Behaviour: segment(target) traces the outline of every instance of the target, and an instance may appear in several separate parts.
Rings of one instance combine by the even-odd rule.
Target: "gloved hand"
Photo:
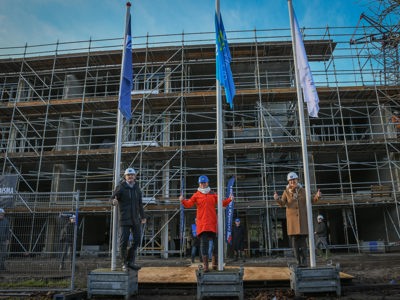
[[[112,198],[112,205],[114,206],[118,205],[118,201],[115,197],[113,200]]]

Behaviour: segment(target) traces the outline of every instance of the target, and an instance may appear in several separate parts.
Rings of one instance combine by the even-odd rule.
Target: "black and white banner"
[[[234,201],[231,201],[228,205],[225,211],[226,215],[226,234],[225,239],[228,244],[232,244],[232,228],[234,209]],[[235,177],[231,177],[228,183],[226,190],[226,198],[230,197],[231,194],[233,194],[233,186],[235,182]]]
[[[0,178],[0,207],[3,208],[9,208],[14,206],[13,195],[16,191],[16,188],[18,176],[16,175],[1,175]]]

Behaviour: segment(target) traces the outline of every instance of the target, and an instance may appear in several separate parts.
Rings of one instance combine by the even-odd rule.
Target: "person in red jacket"
[[[200,247],[202,255],[202,259],[204,266],[204,271],[209,272],[207,252],[208,254],[209,241],[212,240],[214,245],[212,259],[212,266],[215,271],[217,268],[217,253],[218,253],[216,236],[217,232],[217,216],[216,209],[218,198],[217,194],[212,191],[209,186],[209,180],[207,176],[203,175],[198,178],[199,185],[198,189],[189,200],[185,200],[182,194],[179,199],[185,208],[190,208],[195,205],[197,206],[196,218],[197,234],[200,239]],[[229,195],[231,197],[224,199],[222,203],[225,208],[233,199],[233,195]]]
[[[397,134],[397,138],[399,138],[400,136],[400,112],[398,111],[394,111],[391,119],[392,122],[395,127],[396,132]]]

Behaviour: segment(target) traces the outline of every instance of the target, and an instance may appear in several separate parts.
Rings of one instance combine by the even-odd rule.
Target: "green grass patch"
[[[0,287],[3,288],[31,288],[29,287],[36,288],[45,288],[43,287],[52,288],[50,287],[59,288],[66,288],[70,287],[70,280],[62,279],[64,280],[58,280],[36,279],[27,279],[29,280],[24,280],[18,281],[18,280],[6,282],[0,282]]]

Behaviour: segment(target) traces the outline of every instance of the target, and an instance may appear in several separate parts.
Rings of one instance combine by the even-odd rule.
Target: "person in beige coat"
[[[287,231],[295,257],[299,266],[306,267],[307,265],[307,260],[306,256],[308,229],[307,215],[306,194],[305,190],[298,181],[297,173],[291,172],[287,176],[288,184],[281,197],[280,198],[275,190],[274,199],[281,207],[286,207]],[[320,199],[321,193],[319,189],[313,198],[313,203]]]

